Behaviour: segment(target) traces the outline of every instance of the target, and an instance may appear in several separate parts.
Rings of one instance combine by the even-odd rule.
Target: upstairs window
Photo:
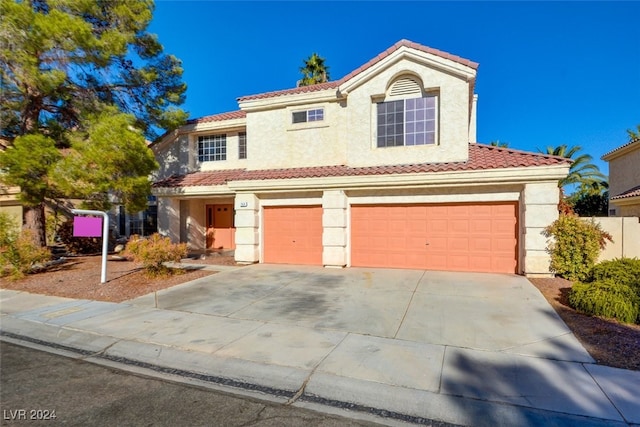
[[[246,159],[247,157],[247,144],[246,133],[242,132],[244,133],[239,133],[238,152],[238,158],[241,159]]]
[[[377,147],[409,146],[435,144],[436,140],[437,105],[437,95],[427,95],[422,97],[389,101],[377,103]]]
[[[198,156],[199,162],[218,161],[222,161],[226,160],[227,149],[226,142],[226,135],[221,135],[198,136]]]
[[[302,111],[294,112],[292,114],[292,123],[296,124],[297,123],[313,122],[320,121],[324,121],[324,111],[323,107],[318,109],[314,109]]]

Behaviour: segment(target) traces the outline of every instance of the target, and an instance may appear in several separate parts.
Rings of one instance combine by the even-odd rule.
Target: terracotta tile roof
[[[479,64],[477,63],[449,53],[403,39],[355,70],[338,80],[331,82],[276,91],[252,95],[244,96],[237,99],[240,102],[248,100],[262,99],[286,95],[302,93],[306,93],[335,88],[389,56],[394,52],[402,47],[407,47],[448,59],[477,70]]]
[[[221,185],[231,181],[250,180],[285,179],[323,177],[386,175],[437,172],[482,170],[536,166],[548,166],[566,164],[570,164],[570,160],[559,157],[479,144],[469,144],[469,160],[465,162],[431,163],[362,167],[351,167],[342,165],[330,166],[259,170],[236,169],[232,170],[211,171],[207,172],[203,171],[180,176],[173,176],[154,183],[154,188],[165,188]]]
[[[238,111],[227,112],[188,120],[186,124],[194,124],[211,122],[228,120],[246,118],[246,111],[236,110]]]
[[[632,188],[622,193],[612,197],[610,197],[610,200],[616,200],[628,198],[632,197],[636,197],[640,196],[640,185],[637,186]]]
[[[608,152],[604,154],[601,158],[603,158],[609,156],[609,155],[625,148],[631,145],[636,143],[640,143],[640,138],[635,138],[627,143]]]
[[[222,185],[233,180],[245,171],[244,169],[233,169],[231,170],[226,170],[199,172],[192,173],[184,175],[172,176],[156,182],[152,185],[155,187],[163,187],[170,188],[200,186],[209,186]]]

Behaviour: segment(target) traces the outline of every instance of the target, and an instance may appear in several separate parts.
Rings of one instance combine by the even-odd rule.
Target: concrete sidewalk
[[[0,289],[1,330],[3,338],[20,339],[80,353],[88,360],[110,360],[156,371],[274,395],[284,401],[311,402],[372,412],[394,419],[418,423],[430,419],[471,426],[606,425],[619,426],[640,424],[640,373],[596,365],[534,287],[519,276],[506,276],[499,289],[487,282],[503,279],[489,275],[468,276],[428,272],[387,270],[342,270],[283,268],[257,265],[225,272],[121,304],[43,296]],[[461,284],[453,289],[445,282],[453,277]],[[526,306],[533,308],[530,314],[517,318]],[[496,295],[511,294],[506,302]],[[290,313],[294,307],[302,307],[300,312]],[[538,325],[523,326],[527,320]]]

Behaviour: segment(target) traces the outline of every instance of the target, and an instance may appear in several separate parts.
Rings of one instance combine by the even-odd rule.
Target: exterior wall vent
[[[404,97],[412,95],[418,96],[422,96],[422,89],[419,84],[416,80],[410,77],[401,77],[393,83],[388,92],[388,96],[393,97],[399,96]]]

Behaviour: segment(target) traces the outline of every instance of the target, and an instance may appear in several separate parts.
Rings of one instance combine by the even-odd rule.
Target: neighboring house
[[[156,196],[148,196],[147,207],[144,211],[133,213],[127,212],[121,200],[111,193],[110,200],[112,203],[112,207],[109,213],[111,228],[117,237],[129,237],[133,235],[148,236],[157,232],[157,207]],[[147,147],[153,142],[146,140]]]
[[[640,216],[640,139],[637,138],[605,154],[602,159],[609,163],[609,216]]]
[[[22,225],[23,217],[23,208],[21,203],[18,199],[20,192],[20,187],[12,187],[4,186],[0,179],[0,212],[5,213],[14,218],[16,223],[20,226]],[[7,149],[9,145],[9,141],[0,137],[0,151],[3,151]]]
[[[289,263],[337,267],[351,266],[409,268],[549,275],[549,258],[542,230],[558,217],[558,180],[567,175],[570,163],[564,158],[476,144],[476,96],[474,90],[478,64],[438,50],[403,40],[341,79],[331,82],[238,98],[239,110],[193,120],[151,145],[161,166],[152,190],[158,201],[158,229],[174,241],[187,242],[192,250],[234,249],[237,262]]]
[[[115,231],[117,236],[129,237],[133,235],[148,236],[157,232],[157,204],[155,196],[149,196],[146,210],[140,212],[132,213],[126,212],[125,207],[115,199],[113,207],[109,213],[110,217],[111,229]]]

